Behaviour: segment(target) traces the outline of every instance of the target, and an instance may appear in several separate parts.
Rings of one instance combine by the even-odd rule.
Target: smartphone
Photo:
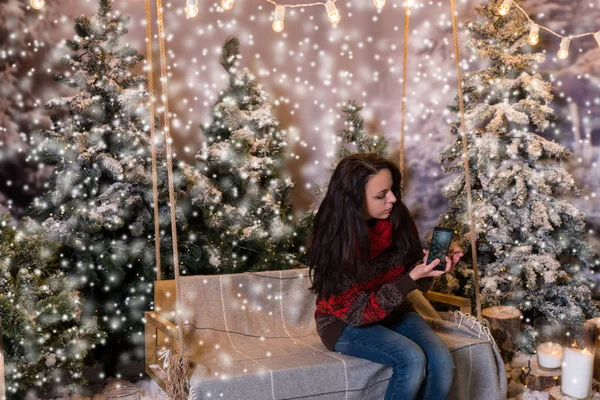
[[[439,258],[440,262],[433,270],[444,271],[446,268],[447,264],[445,259],[449,252],[451,243],[453,236],[453,229],[437,226],[434,229],[426,263],[427,265]]]

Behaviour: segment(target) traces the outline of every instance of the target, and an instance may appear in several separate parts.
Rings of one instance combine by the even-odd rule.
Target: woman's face
[[[389,217],[392,210],[393,206],[397,199],[391,190],[393,182],[392,175],[389,169],[382,169],[377,174],[373,175],[368,181],[365,188],[365,199],[364,210],[366,219],[374,218],[379,219],[385,219]]]

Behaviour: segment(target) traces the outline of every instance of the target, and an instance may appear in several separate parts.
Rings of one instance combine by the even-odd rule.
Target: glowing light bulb
[[[594,36],[594,37],[600,47],[600,31],[599,31],[595,33]]]
[[[198,12],[198,5],[197,0],[188,0],[186,1],[185,12],[186,16],[190,18],[197,16]]]
[[[539,41],[539,25],[532,23],[530,30],[529,36],[529,40],[528,40],[531,45],[536,45]]]
[[[383,8],[386,2],[385,0],[373,0],[373,3],[375,7],[379,9]]]
[[[500,7],[498,11],[501,16],[503,16],[507,15],[510,10],[510,6],[513,4],[513,0],[504,0]]]
[[[568,57],[569,53],[570,38],[566,37],[565,37],[561,40],[560,47],[560,48],[558,52],[558,58],[561,59],[565,59]]]
[[[415,0],[405,0],[404,5],[406,7],[410,8],[415,6]]]
[[[276,32],[280,32],[284,29],[285,7],[282,5],[277,5],[275,9],[274,17],[272,25],[272,29]]]
[[[221,3],[221,7],[225,10],[231,10],[235,2],[235,0],[222,0]]]
[[[329,0],[325,5],[329,21],[334,25],[336,25],[340,22],[341,18],[340,14],[333,0]]]
[[[45,3],[44,0],[30,0],[30,6],[34,9],[39,10],[43,8]]]

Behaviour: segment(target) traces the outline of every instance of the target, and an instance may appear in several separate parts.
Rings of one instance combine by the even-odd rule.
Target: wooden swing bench
[[[382,400],[392,372],[392,367],[326,350],[317,334],[314,319],[316,298],[309,290],[308,268],[232,275],[180,276],[175,213],[171,213],[171,227],[173,244],[173,263],[175,280],[161,281],[159,215],[155,206],[155,240],[158,280],[155,284],[155,311],[145,312],[146,334],[146,371],[175,400],[185,400],[188,385],[190,399],[269,400],[315,399],[334,400]],[[408,298],[450,349],[456,367],[450,399],[465,400],[506,400],[507,383],[504,365],[497,346],[487,329],[466,312],[471,310],[470,300],[442,294],[413,291]],[[167,68],[162,0],[156,0],[165,132],[165,153],[171,155]],[[455,0],[450,0],[461,126],[466,126],[458,39]],[[469,224],[475,227],[466,132],[461,128]],[[154,97],[150,0],[145,0],[149,94]],[[478,319],[482,321],[475,233],[469,234],[472,249],[475,308]],[[154,203],[158,204],[158,183],[155,126],[150,124],[152,153]],[[409,8],[405,12],[403,87],[402,98],[406,100]],[[404,138],[406,101],[402,101],[399,167],[404,172]],[[176,208],[171,157],[166,157],[170,208]],[[429,301],[449,304],[460,309],[453,312],[437,312]],[[154,102],[150,102],[151,121],[155,118]],[[166,370],[166,357],[173,369]],[[192,363],[189,371],[187,360]]]
[[[308,268],[240,274],[180,277],[181,309],[183,315],[185,352],[192,365],[189,379],[192,399],[268,400],[317,399],[382,399],[392,372],[391,367],[327,350],[321,342],[314,323],[315,297],[309,290]],[[469,299],[433,292],[424,295],[418,290],[412,292],[409,298],[417,310],[436,331],[451,351],[456,367],[451,398],[463,400],[484,400],[505,399],[507,386],[504,365],[497,348],[489,333],[470,316],[471,303]],[[175,280],[161,280],[155,284],[155,311],[145,313],[146,327],[146,372],[166,391],[167,375],[160,353],[171,348],[177,338],[175,319]],[[437,312],[429,301],[448,304],[458,308],[455,312]]]

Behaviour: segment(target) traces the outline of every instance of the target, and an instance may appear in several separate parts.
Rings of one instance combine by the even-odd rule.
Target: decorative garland
[[[498,9],[498,13],[502,16],[506,16],[510,10],[511,6],[513,5],[531,22],[531,26],[529,36],[529,44],[536,45],[539,41],[540,28],[547,31],[561,39],[559,50],[557,55],[559,59],[566,59],[569,54],[569,48],[571,39],[589,36],[593,36],[600,47],[600,30],[596,32],[590,32],[578,35],[564,36],[559,34],[548,28],[533,21],[525,11],[513,0],[504,0]]]
[[[329,0],[326,2],[320,2],[301,4],[296,4],[282,5],[278,4],[273,0],[265,0],[274,5],[275,8],[272,27],[275,32],[282,32],[284,28],[285,8],[311,7],[316,6],[324,6],[329,20],[332,25],[337,25],[341,20],[341,16],[335,4],[337,0]],[[185,13],[187,17],[192,18],[198,15],[198,0],[186,0]],[[225,10],[231,10],[236,0],[221,0],[221,7]],[[373,0],[373,3],[376,8],[380,9],[385,6],[386,0]],[[414,5],[414,0],[405,0],[404,5],[407,9]],[[30,0],[33,1],[44,1],[42,0]]]

